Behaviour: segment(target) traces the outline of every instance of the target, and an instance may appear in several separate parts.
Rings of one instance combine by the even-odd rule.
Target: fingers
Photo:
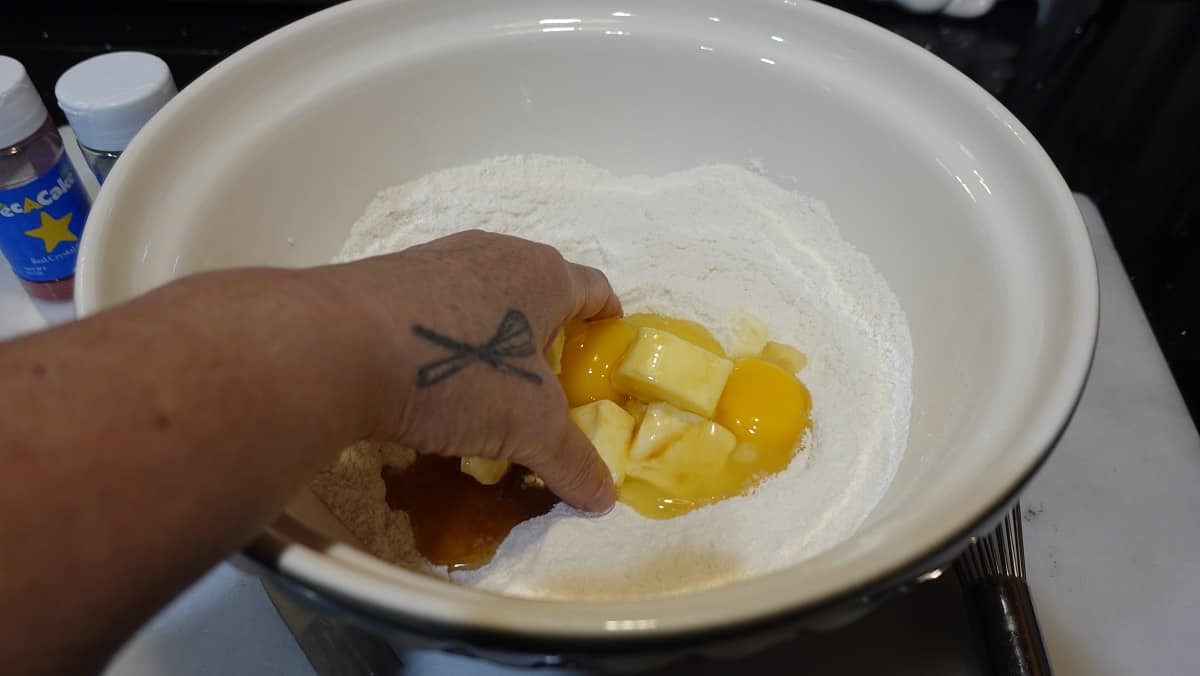
[[[558,448],[539,456],[541,461],[530,468],[543,479],[550,490],[568,504],[588,512],[604,512],[612,506],[615,500],[615,489],[608,469],[590,442],[574,424],[568,421],[566,425],[566,432]]]
[[[576,312],[568,319],[580,319],[589,320],[622,316],[621,304],[604,273],[595,268],[573,263],[568,263],[576,296],[575,302]]]

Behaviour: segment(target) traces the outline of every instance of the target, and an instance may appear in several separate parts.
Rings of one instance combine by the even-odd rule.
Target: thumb
[[[592,444],[573,422],[568,419],[566,423],[566,431],[557,449],[550,449],[538,467],[531,467],[543,480],[551,491],[565,502],[585,511],[597,513],[607,511],[615,502],[615,491],[610,472]]]

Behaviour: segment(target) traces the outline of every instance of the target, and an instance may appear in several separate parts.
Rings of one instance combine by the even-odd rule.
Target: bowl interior
[[[507,153],[573,154],[620,173],[658,173],[712,162],[761,162],[773,179],[826,202],[845,237],[870,257],[902,303],[910,323],[915,354],[913,422],[906,456],[888,493],[856,537],[801,566],[724,589],[646,604],[539,604],[457,589],[390,568],[341,546],[290,545],[280,560],[286,571],[317,587],[382,613],[548,635],[615,635],[638,631],[680,631],[745,619],[821,601],[894,571],[946,543],[1011,494],[1037,463],[1069,416],[1090,359],[1096,320],[1095,270],[1086,234],[1065,186],[1035,141],[1000,105],[932,56],[854,18],[805,2],[664,1],[642,11],[599,2],[360,2],[330,10],[267,38],[224,63],[186,90],[140,135],[106,184],[86,230],[77,283],[80,311],[94,312],[196,270],[251,264],[298,266],[327,262],[376,191],[436,170]],[[337,535],[317,504],[298,505],[278,534],[287,539],[309,528]]]

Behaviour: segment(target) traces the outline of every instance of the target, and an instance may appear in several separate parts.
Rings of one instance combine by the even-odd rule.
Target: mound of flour
[[[605,270],[628,312],[653,312],[700,321],[729,347],[734,343],[735,318],[746,313],[767,323],[771,338],[799,347],[810,360],[801,376],[812,392],[814,427],[806,447],[789,467],[752,492],[667,521],[645,519],[621,503],[605,516],[585,516],[563,505],[514,529],[490,564],[478,570],[450,574],[453,582],[514,595],[566,599],[621,599],[680,593],[719,585],[793,565],[850,537],[884,493],[903,453],[907,437],[911,396],[912,347],[906,320],[896,298],[865,256],[843,240],[823,204],[783,189],[766,178],[733,165],[705,166],[660,177],[618,177],[578,159],[514,155],[438,172],[382,192],[359,218],[336,261],[345,261],[399,250],[459,230],[475,227],[553,244],[569,259]],[[384,518],[377,463],[357,457],[350,469],[334,467],[323,481],[365,466],[375,475],[349,478],[376,486],[373,499],[352,501],[354,513],[338,514],[364,543],[392,542],[375,552],[397,563],[412,562],[411,538],[406,519]]]

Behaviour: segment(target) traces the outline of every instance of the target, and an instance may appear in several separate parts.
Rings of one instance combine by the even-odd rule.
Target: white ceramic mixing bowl
[[[801,1],[670,0],[621,4],[617,0],[488,2],[366,0],[330,9],[270,35],[222,63],[183,91],[137,138],[102,190],[87,227],[77,269],[78,309],[88,315],[196,270],[251,264],[299,266],[326,262],[377,190],[436,170],[507,153],[577,155],[616,172],[659,173],[705,163],[761,161],[771,175],[828,204],[845,237],[870,257],[907,310],[915,351],[914,402],[908,452],[889,491],[856,536],[797,567],[711,591],[645,602],[573,603],[514,599],[457,587],[390,567],[341,542],[346,533],[306,494],[248,551],[290,589],[385,631],[530,652],[619,652],[682,644],[801,618],[814,625],[823,609],[857,603],[938,563],[1009,502],[1052,448],[1081,392],[1094,345],[1098,310],[1096,271],[1084,226],[1063,181],[1034,139],[1004,108],[957,72],[912,44],[838,11]]]

